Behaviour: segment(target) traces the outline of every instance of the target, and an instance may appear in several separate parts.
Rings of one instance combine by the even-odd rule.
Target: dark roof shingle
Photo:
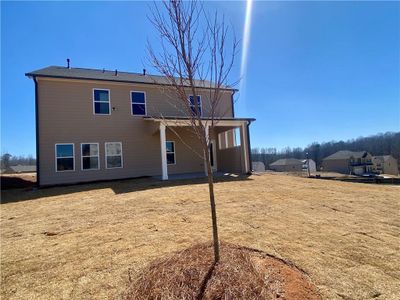
[[[33,76],[42,77],[76,79],[97,80],[106,81],[125,82],[146,84],[169,85],[171,84],[165,76],[153,75],[145,75],[137,73],[117,71],[117,76],[115,71],[97,69],[75,68],[70,68],[58,66],[50,66],[45,68],[33,71],[25,74],[27,76]],[[210,81],[195,80],[196,86],[202,88],[209,88],[213,86]],[[230,90],[236,90],[228,86],[224,86],[223,89]],[[188,85],[187,83],[183,85]]]
[[[352,157],[356,159],[358,158],[362,158],[366,156],[368,152],[364,151],[359,151],[357,152],[345,150],[340,150],[342,151],[337,151],[337,152],[323,159],[324,160],[332,160],[349,159]]]

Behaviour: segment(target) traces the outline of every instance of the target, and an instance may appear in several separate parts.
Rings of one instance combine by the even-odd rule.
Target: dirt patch
[[[20,174],[3,174],[0,176],[1,180],[1,189],[4,190],[8,189],[27,188],[34,187],[36,183],[36,173],[22,173]]]
[[[148,179],[133,179],[118,181],[38,189],[18,189],[1,191],[0,222],[1,249],[0,254],[0,299],[115,299],[127,286],[129,268],[135,274],[143,271],[150,262],[196,244],[209,241],[212,236],[207,183],[195,180],[160,182]],[[353,299],[400,300],[400,254],[399,248],[400,228],[400,186],[352,183],[330,180],[319,180],[285,175],[277,173],[217,182],[215,188],[220,240],[263,251],[292,262],[307,273],[315,284],[324,299],[334,300]],[[50,236],[44,232],[58,234]]]
[[[313,300],[322,299],[318,293],[316,288],[310,281],[307,275],[291,264],[263,252],[226,243],[221,243],[221,260],[216,266],[213,262],[213,249],[211,243],[203,243],[175,253],[165,258],[156,260],[130,280],[130,287],[122,297],[127,300],[140,299],[280,299]]]

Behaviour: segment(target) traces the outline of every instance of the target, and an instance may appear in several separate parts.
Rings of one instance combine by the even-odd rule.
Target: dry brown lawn
[[[2,192],[1,221],[1,299],[92,299],[117,298],[127,285],[129,273],[138,272],[152,260],[198,243],[209,241],[211,236],[209,203],[207,196],[207,185],[202,181],[182,181],[163,183],[148,179],[142,179],[33,190],[8,190]],[[400,186],[374,185],[302,178],[284,175],[266,174],[222,181],[216,184],[217,206],[221,239],[227,242],[258,249],[292,262],[307,273],[325,299],[400,299]]]

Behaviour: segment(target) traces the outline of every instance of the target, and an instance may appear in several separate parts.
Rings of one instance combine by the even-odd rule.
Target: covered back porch
[[[147,120],[155,125],[156,129],[155,134],[158,134],[160,139],[161,171],[161,176],[162,180],[168,180],[171,176],[173,178],[180,174],[197,174],[201,173],[206,174],[206,168],[202,153],[202,149],[201,145],[193,131],[191,124],[187,118],[154,118],[148,117]],[[235,118],[216,119],[211,127],[211,119],[201,119],[204,126],[209,144],[209,150],[211,163],[213,172],[220,173],[247,173],[251,172],[250,148],[249,125],[255,119]]]

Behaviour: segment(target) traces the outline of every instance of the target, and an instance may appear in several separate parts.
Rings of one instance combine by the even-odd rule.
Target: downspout
[[[233,90],[233,93],[231,95],[231,101],[232,115],[233,119],[235,117],[234,104],[234,98],[235,90]]]
[[[38,85],[37,80],[35,76],[33,76],[34,83],[35,87],[35,115],[36,143],[36,175],[37,181],[36,183],[37,187],[40,187],[40,163],[39,144],[39,115],[38,96]]]
[[[249,162],[249,166],[250,168],[249,173],[252,173],[253,168],[252,167],[251,153],[250,136],[250,132],[249,127],[251,123],[249,120],[246,127],[247,127],[247,142],[248,150]]]

